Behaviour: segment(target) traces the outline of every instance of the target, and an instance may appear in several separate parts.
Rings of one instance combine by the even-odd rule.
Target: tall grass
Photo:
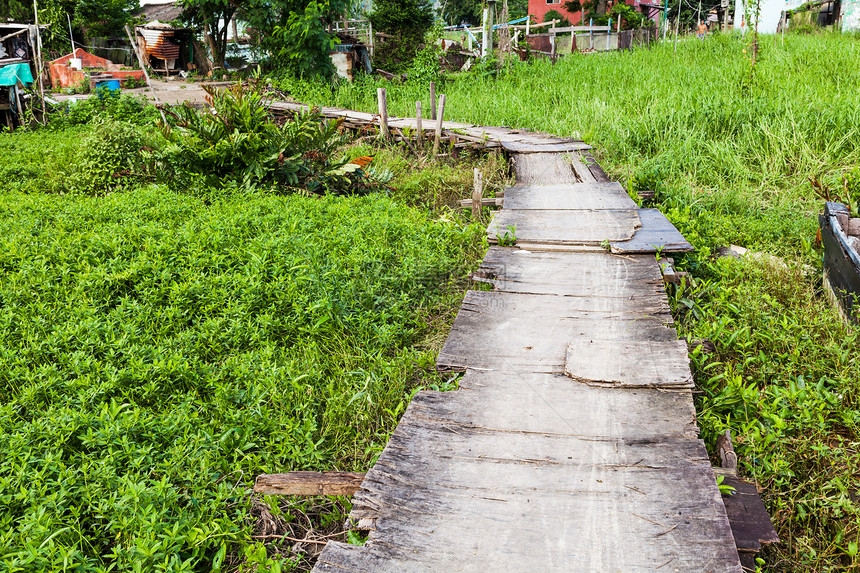
[[[704,42],[681,42],[676,60],[671,44],[622,53],[567,56],[555,65],[541,61],[504,67],[497,79],[472,72],[447,82],[437,91],[447,93],[446,118],[479,124],[514,126],[581,138],[595,146],[600,162],[614,177],[636,189],[656,189],[658,204],[698,249],[696,254],[676,257],[679,266],[691,271],[697,283],[669,291],[680,331],[690,338],[710,338],[717,350],[710,354],[694,351],[700,425],[709,447],[727,427],[733,432],[743,474],[758,481],[783,543],[765,552],[765,571],[860,571],[860,338],[838,320],[822,295],[820,253],[813,245],[821,201],[809,181],[816,178],[838,195],[842,176],[860,163],[860,44],[852,35],[786,36],[784,48],[779,39],[763,37],[759,62],[753,72],[740,37],[716,36]],[[284,81],[297,99],[375,112],[375,81],[330,88]],[[392,114],[412,115],[416,98],[427,102],[426,85],[386,83]],[[760,254],[738,261],[711,258],[717,246],[744,245]]]

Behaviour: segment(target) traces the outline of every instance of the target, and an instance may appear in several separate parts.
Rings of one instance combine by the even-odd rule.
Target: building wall
[[[855,32],[860,31],[860,0],[843,0],[841,17],[842,19],[842,32]]]
[[[533,18],[533,22],[537,19],[537,23],[542,23],[547,12],[552,10],[556,10],[569,20],[574,25],[579,25],[581,18],[581,12],[572,14],[565,9],[564,4],[564,0],[529,0],[529,13]]]

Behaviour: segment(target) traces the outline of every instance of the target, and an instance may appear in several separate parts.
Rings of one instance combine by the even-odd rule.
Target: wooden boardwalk
[[[546,139],[509,130],[500,141],[512,155],[518,183],[505,192],[504,206],[487,228],[491,242],[510,225],[516,227],[516,247],[492,246],[475,278],[493,284],[493,291],[468,291],[436,366],[443,370],[465,372],[458,391],[443,393],[426,391],[416,394],[385,449],[353,498],[352,518],[371,532],[364,547],[329,541],[313,570],[321,572],[486,572],[490,571],[629,572],[741,572],[735,543],[704,444],[698,436],[686,346],[677,340],[654,251],[691,248],[660,213],[641,209],[588,158],[587,146],[558,138]]]

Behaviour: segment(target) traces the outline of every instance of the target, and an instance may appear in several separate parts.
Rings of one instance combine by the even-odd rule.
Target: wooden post
[[[531,16],[529,15],[527,20],[526,21],[526,25],[525,32],[526,36],[530,35],[530,28]]]
[[[143,72],[148,86],[152,94],[161,115],[163,122],[167,123],[166,117],[163,111],[155,89],[152,85],[142,56],[140,52],[128,25],[125,25],[125,30],[130,41],[135,54]]]
[[[20,91],[18,88],[17,84],[11,88],[14,89],[17,105],[18,117],[21,127],[25,127],[23,108],[22,102],[20,96]]]
[[[416,103],[416,115],[417,141],[419,148],[423,145],[423,134],[422,115],[421,102],[419,99]]]
[[[437,119],[436,119],[435,136],[433,151],[433,156],[438,155],[440,146],[443,123],[445,100],[446,96],[443,94],[439,96],[438,115]]]
[[[481,58],[487,57],[488,32],[487,27],[488,20],[489,8],[485,8],[483,13],[482,30]]]
[[[436,95],[436,91],[435,82],[430,82],[430,90],[431,112],[431,120],[436,120],[437,114]]]
[[[386,88],[378,88],[377,91],[380,120],[380,124],[382,137],[386,140],[389,139],[390,135],[388,124],[388,116],[387,107]]]
[[[483,180],[481,172],[478,168],[474,168],[474,176],[472,198],[472,215],[474,219],[479,220],[481,217],[483,190]]]
[[[37,71],[39,78],[40,95],[42,102],[42,109],[43,113],[42,120],[43,125],[46,121],[46,107],[44,91],[43,78],[44,73],[42,55],[41,49],[42,45],[39,24],[37,1],[34,0],[35,29],[36,33],[37,59]]]

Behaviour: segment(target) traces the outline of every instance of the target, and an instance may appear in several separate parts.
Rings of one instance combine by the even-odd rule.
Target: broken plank
[[[517,185],[506,189],[506,208],[525,210],[564,210],[611,209],[618,210],[639,208],[629,196],[624,188],[619,183],[579,183],[577,184],[538,185]]]
[[[517,240],[532,243],[582,245],[600,245],[606,242],[620,243],[631,240],[640,226],[639,216],[635,210],[571,210],[567,211],[545,210],[518,210],[506,208],[496,213],[487,230],[488,238],[493,243],[510,231]]]
[[[254,487],[254,492],[265,495],[352,495],[360,486],[365,476],[365,473],[343,472],[332,472],[295,471],[290,473],[272,474],[262,474],[257,477]]]
[[[549,184],[576,183],[581,181],[577,177],[569,160],[565,159],[564,154],[517,154],[512,157],[512,162],[518,184]]]
[[[723,476],[723,484],[735,488],[734,495],[723,496],[723,500],[738,551],[743,552],[757,553],[761,550],[761,546],[779,542],[779,538],[773,526],[769,515],[762,501],[755,483],[740,479],[731,473],[715,469],[715,474]]]
[[[685,341],[627,341],[596,339],[578,336],[568,346],[564,373],[575,381],[591,385],[615,387],[692,388],[693,382],[686,345]]]
[[[673,252],[686,252],[696,250],[658,209],[638,209],[638,215],[641,221],[641,226],[630,240],[611,241],[611,252],[619,254],[640,253]]]

